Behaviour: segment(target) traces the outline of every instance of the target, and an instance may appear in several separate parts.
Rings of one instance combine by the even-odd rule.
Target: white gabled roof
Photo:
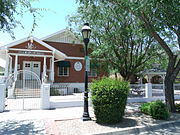
[[[82,44],[82,42],[68,29],[64,29],[59,31],[54,33],[42,38],[41,40],[47,41],[58,42],[67,43],[71,43]]]
[[[31,36],[32,37],[27,37],[16,41],[9,44],[5,45],[1,47],[0,46],[0,50],[5,50],[9,48],[19,44],[27,41],[31,39],[32,39],[45,47],[53,51],[55,55],[55,58],[58,59],[65,59],[67,57],[66,54],[63,53],[51,46],[39,39],[35,37]]]

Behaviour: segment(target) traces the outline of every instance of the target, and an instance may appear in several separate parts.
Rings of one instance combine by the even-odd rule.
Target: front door
[[[31,71],[37,74],[38,77],[40,77],[40,71],[41,67],[40,69],[41,63],[42,62],[32,61],[24,61],[23,64],[23,70],[26,70]],[[27,75],[26,74],[25,79],[32,79],[31,76],[32,75]]]

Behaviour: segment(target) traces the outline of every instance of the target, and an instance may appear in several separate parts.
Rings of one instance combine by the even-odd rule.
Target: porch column
[[[13,57],[9,56],[10,60],[9,67],[10,65],[9,69],[9,73],[12,74],[12,58]]]
[[[159,75],[162,77],[163,81],[163,95],[165,95],[165,84],[164,86],[165,75]]]
[[[42,78],[44,82],[46,78],[46,56],[44,56],[44,60],[43,69],[43,77]]]
[[[148,75],[148,83],[151,83],[152,75]]]
[[[54,53],[51,61],[52,64],[51,67],[51,81],[54,82]]]
[[[17,72],[18,60],[18,55],[15,55],[15,60],[14,73],[14,77],[16,81],[17,79]]]
[[[51,81],[52,76],[51,78],[52,74],[51,76],[52,70],[52,58],[50,58],[50,63],[49,74],[49,78]]]
[[[7,78],[8,76],[9,72],[8,74],[9,70],[9,57],[8,50],[6,50],[6,61],[5,70],[5,74],[4,74]]]

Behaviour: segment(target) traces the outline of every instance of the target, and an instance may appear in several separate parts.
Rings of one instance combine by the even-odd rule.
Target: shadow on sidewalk
[[[22,120],[22,121],[9,120],[7,121],[1,121],[0,124],[0,134],[3,135],[8,135],[12,134],[21,135],[36,134],[42,134],[44,131],[45,130],[41,127],[37,128],[39,127],[36,127],[34,122],[33,121],[29,121],[25,120],[27,121]],[[37,123],[36,124],[37,126]]]

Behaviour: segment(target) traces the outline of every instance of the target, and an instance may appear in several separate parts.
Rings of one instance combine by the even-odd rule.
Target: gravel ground
[[[159,121],[156,121],[150,117],[146,115],[138,113],[127,113],[123,120],[120,123],[112,125],[104,125],[98,124],[95,122],[95,118],[93,117],[91,121],[86,121],[84,122],[80,119],[75,119],[60,121],[56,121],[57,126],[61,135],[74,135],[93,134],[93,133],[109,131],[114,130],[128,128],[138,126],[148,125],[149,123],[154,124],[152,123],[156,123]]]
[[[95,122],[95,118],[93,116],[91,121],[86,121],[84,122],[80,119],[75,119],[63,120],[55,121],[60,134],[61,135],[80,135],[97,133],[106,132],[116,130],[122,130],[135,127],[138,126],[146,126],[155,124],[159,124],[168,121],[158,120],[152,119],[150,116],[143,114],[138,111],[138,106],[140,105],[134,104],[133,103],[133,107],[131,104],[127,110],[123,119],[120,123],[112,125],[104,125],[98,124]],[[173,120],[180,119],[180,114],[172,114],[170,120]]]

